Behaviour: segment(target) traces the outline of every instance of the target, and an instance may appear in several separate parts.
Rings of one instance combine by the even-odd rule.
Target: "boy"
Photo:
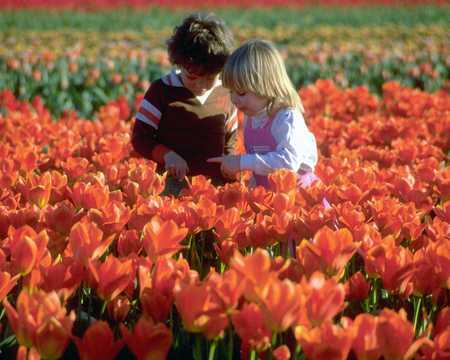
[[[132,137],[132,144],[135,151],[144,157],[156,161],[160,170],[166,170],[173,177],[181,181],[185,176],[206,175],[218,183],[225,181],[220,170],[220,165],[206,162],[208,158],[232,153],[236,139],[237,122],[236,109],[230,100],[229,91],[222,87],[219,75],[233,47],[233,36],[222,20],[211,14],[196,13],[187,17],[180,26],[175,28],[173,35],[168,41],[168,52],[170,60],[178,69],[152,83],[146,93],[136,116]]]

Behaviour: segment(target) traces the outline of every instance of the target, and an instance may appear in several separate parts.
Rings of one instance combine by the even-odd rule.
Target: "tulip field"
[[[450,6],[445,1],[258,1],[205,2],[231,26],[237,43],[256,37],[270,39],[278,46],[305,107],[308,126],[316,137],[320,157],[315,171],[322,181],[298,190],[294,174],[282,169],[270,175],[271,190],[247,187],[248,173],[223,186],[215,186],[204,176],[190,177],[188,187],[177,197],[164,194],[167,173],[157,173],[155,163],[137,156],[129,142],[135,112],[149,84],[171,69],[164,45],[174,26],[193,9],[193,1],[110,0],[90,1],[4,0],[0,5],[0,359],[189,359],[428,360],[450,359],[450,42]],[[328,209],[321,204],[324,196],[332,205]],[[241,132],[237,152],[243,152]]]

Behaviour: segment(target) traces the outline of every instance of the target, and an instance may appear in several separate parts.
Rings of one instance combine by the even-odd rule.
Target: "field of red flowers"
[[[143,0],[2,0],[0,16],[0,359],[135,359],[388,360],[450,360],[450,83],[449,30],[450,8],[446,1],[407,0],[245,0],[241,1]],[[306,190],[297,188],[295,175],[283,169],[270,175],[270,190],[247,188],[248,173],[225,186],[215,186],[203,176],[189,178],[189,186],[177,197],[165,194],[166,173],[157,173],[155,164],[135,154],[129,142],[134,115],[148,85],[171,68],[164,43],[187,9],[213,5],[232,29],[238,43],[255,36],[270,39],[278,46],[305,106],[308,126],[316,137],[320,155],[316,173],[322,180]],[[324,196],[332,205],[326,208],[321,204]],[[243,151],[241,132],[237,150]]]
[[[103,360],[134,355],[139,359],[191,358],[344,359],[445,359],[450,354],[450,170],[446,153],[450,147],[450,95],[443,91],[432,94],[385,82],[381,99],[364,88],[340,89],[333,82],[321,80],[299,91],[306,107],[309,126],[316,136],[322,157],[316,170],[324,182],[298,193],[292,173],[283,170],[271,175],[271,191],[247,189],[243,180],[216,188],[204,177],[194,177],[179,199],[162,195],[166,174],[157,174],[153,163],[136,157],[130,146],[130,109],[127,101],[120,97],[99,109],[92,122],[67,111],[56,122],[38,98],[29,103],[17,100],[9,91],[0,92],[0,240],[0,295],[4,308],[1,314],[0,351],[20,359],[57,359],[61,357],[97,358],[101,347]],[[320,201],[325,195],[333,205],[327,210]],[[284,244],[294,242],[294,250]]]

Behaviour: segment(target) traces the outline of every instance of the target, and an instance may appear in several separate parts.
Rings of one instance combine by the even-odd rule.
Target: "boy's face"
[[[233,103],[239,110],[243,112],[248,116],[253,116],[257,114],[265,108],[266,108],[268,104],[268,100],[265,98],[255,94],[251,92],[246,92],[240,93],[234,90],[230,90],[230,96]]]
[[[191,91],[194,95],[199,96],[204,94],[214,86],[218,80],[219,74],[207,74],[203,75],[198,73],[193,70],[187,69],[181,66],[180,65],[181,74],[180,72],[182,82],[185,87]]]

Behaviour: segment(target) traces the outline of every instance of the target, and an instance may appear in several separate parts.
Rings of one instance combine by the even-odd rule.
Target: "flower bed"
[[[130,109],[126,100],[121,97],[100,108],[91,121],[78,118],[74,112],[67,112],[55,121],[39,99],[23,103],[6,90],[0,94],[0,105],[4,110],[0,118],[0,286],[5,312],[2,317],[0,350],[6,353],[55,359],[63,355],[96,356],[101,345],[103,359],[132,353],[137,356],[210,358],[272,356],[278,359],[297,358],[319,359],[332,354],[342,359],[352,356],[358,359],[440,358],[448,352],[450,327],[450,172],[448,167],[450,142],[449,96],[446,92],[428,93],[385,82],[381,99],[364,88],[340,89],[333,82],[322,80],[299,91],[306,107],[309,125],[317,138],[321,156],[316,170],[323,182],[298,193],[292,173],[280,171],[271,176],[272,191],[248,190],[241,181],[215,188],[204,177],[194,177],[180,198],[162,196],[166,174],[157,174],[153,163],[133,156],[130,145]],[[333,207],[325,210],[320,201],[325,195]],[[290,240],[296,244],[292,254],[284,244]]]

